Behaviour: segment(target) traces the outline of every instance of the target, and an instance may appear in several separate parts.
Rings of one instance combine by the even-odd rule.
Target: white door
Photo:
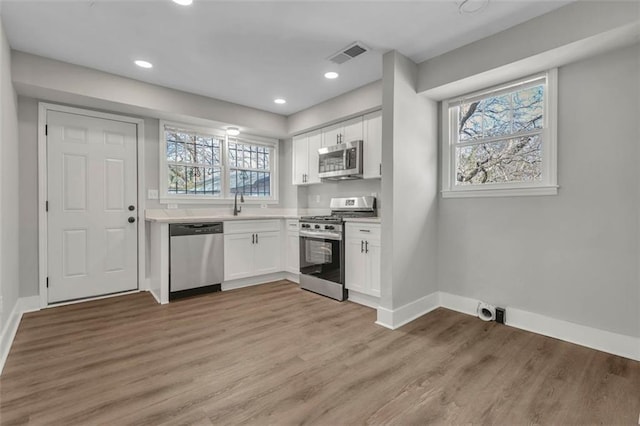
[[[252,276],[254,269],[254,248],[255,234],[244,233],[242,234],[228,234],[224,235],[224,280],[228,281]]]
[[[324,147],[335,145],[341,142],[341,137],[344,128],[342,123],[341,123],[326,127],[322,129],[322,135],[321,146]]]
[[[342,142],[350,142],[358,140],[363,140],[363,117],[359,117],[346,121],[343,124],[344,127],[342,137]]]
[[[47,115],[47,190],[48,212],[47,217],[48,237],[48,302],[53,303],[102,295],[137,289],[137,178],[136,174],[137,128],[135,124],[68,113],[49,111]]]
[[[281,247],[280,232],[262,232],[256,234],[256,241],[254,251],[254,275],[260,275],[277,272],[281,270]]]
[[[345,285],[347,289],[356,291],[362,293],[366,293],[367,288],[365,275],[366,259],[364,252],[364,240],[355,238],[347,238],[345,241]]]
[[[319,172],[319,156],[318,151],[322,146],[322,136],[321,132],[310,133],[308,139],[308,175],[306,183],[320,183]]]
[[[366,249],[369,251],[366,254],[366,264],[365,268],[366,278],[366,282],[368,286],[369,294],[380,297],[381,269],[381,248],[380,241],[373,240],[375,241],[367,241]]]
[[[301,185],[307,182],[306,181],[308,176],[308,163],[309,159],[308,150],[308,138],[305,134],[297,137],[293,138],[293,144],[292,148],[293,156],[293,185]]]

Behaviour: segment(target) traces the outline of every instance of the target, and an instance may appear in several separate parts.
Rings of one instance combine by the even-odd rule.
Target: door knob
[[[135,217],[129,217],[128,220],[129,223],[134,223],[136,221]]]
[[[129,205],[128,209],[129,211],[133,211],[135,210],[135,206],[133,205]]]

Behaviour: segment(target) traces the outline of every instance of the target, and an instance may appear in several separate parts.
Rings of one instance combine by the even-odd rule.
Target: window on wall
[[[277,201],[275,187],[276,175],[277,141],[258,137],[237,138],[228,136],[221,130],[196,128],[191,126],[161,122],[160,178],[161,202],[183,202],[191,203],[229,201],[237,192],[243,194],[248,201],[252,199],[262,202]]]
[[[252,197],[271,197],[271,150],[268,146],[257,145],[249,143],[242,143],[230,140],[228,144],[228,153],[230,176],[230,192],[234,194],[237,192]]]
[[[551,195],[557,193],[555,127],[556,69],[545,73],[443,102],[443,197],[530,195]]]

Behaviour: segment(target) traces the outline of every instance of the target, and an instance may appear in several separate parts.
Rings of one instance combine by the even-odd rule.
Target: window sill
[[[179,197],[162,197],[158,200],[160,204],[205,204],[218,205],[223,204],[228,205],[229,203],[233,204],[235,199],[233,198],[217,198],[205,199],[194,197],[195,198]],[[249,198],[245,196],[245,200],[243,204],[256,205],[265,204],[270,205],[279,203],[279,199],[269,199]],[[240,204],[240,199],[238,196],[238,204]]]
[[[558,185],[551,185],[549,186],[523,187],[505,188],[480,188],[460,190],[441,190],[442,198],[470,198],[493,197],[507,197],[530,196],[541,196],[558,195]]]

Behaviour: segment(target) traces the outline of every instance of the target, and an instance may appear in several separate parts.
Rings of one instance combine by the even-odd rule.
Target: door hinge
[[[49,277],[46,277],[46,288],[49,288]]]
[[[48,136],[48,125],[45,125],[45,136]]]

